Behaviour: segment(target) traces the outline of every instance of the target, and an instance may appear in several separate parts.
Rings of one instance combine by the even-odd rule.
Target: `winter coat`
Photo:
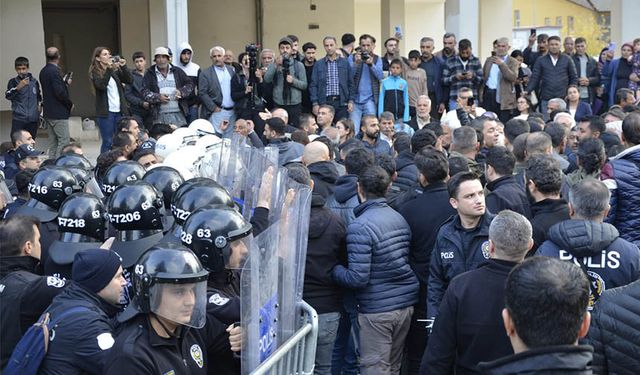
[[[522,188],[516,181],[514,176],[503,176],[486,184],[487,189],[491,191],[486,197],[486,206],[488,210],[494,214],[498,214],[502,210],[508,209],[521,214],[527,218],[531,218],[531,215],[529,202],[524,190]]]
[[[566,220],[551,226],[548,232],[548,239],[538,249],[536,254],[573,262],[585,270],[590,281],[591,294],[589,307],[592,308],[594,303],[598,300],[604,290],[626,285],[640,278],[640,249],[635,245],[619,237],[618,230],[611,224],[580,220]]]
[[[47,63],[45,67],[40,71],[39,80],[42,89],[43,103],[43,114],[46,119],[60,119],[65,120],[69,118],[71,109],[73,104],[70,98],[67,84],[62,80],[62,74],[58,65],[51,63]]]
[[[547,240],[547,233],[549,228],[553,225],[559,222],[570,219],[567,201],[560,199],[545,199],[531,205],[532,218],[530,220],[532,226],[534,245],[530,252],[535,254],[535,251],[543,242]]]
[[[296,105],[302,103],[302,92],[307,89],[308,85],[304,65],[299,61],[290,58],[291,65],[289,68],[289,73],[293,78],[293,82],[289,84],[285,85],[286,76],[284,76],[282,66],[278,66],[274,63],[270,64],[265,74],[264,78],[265,82],[269,83],[273,82],[273,97],[274,103],[280,106],[285,105]],[[289,90],[287,94],[284,93],[285,90]]]
[[[123,84],[133,84],[133,79],[132,74],[126,66],[123,66],[118,69],[107,68],[103,75],[100,77],[94,72],[91,73],[91,79],[95,93],[95,99],[96,117],[107,117],[109,113],[108,87],[111,77],[115,81],[118,92],[120,103],[120,114],[129,114],[129,108],[125,96]]]
[[[575,66],[572,59],[567,55],[561,53],[555,65],[553,65],[551,58],[549,54],[542,56],[536,60],[527,88],[527,92],[540,91],[539,99],[548,101],[553,98],[561,98],[565,97],[568,85],[577,85],[577,75]]]
[[[304,300],[312,306],[318,314],[342,311],[343,289],[335,283],[332,277],[332,269],[340,263],[346,263],[346,228],[340,217],[325,207],[325,198],[315,191],[312,197],[309,227],[309,236],[307,248],[303,296]]]
[[[598,64],[596,60],[590,56],[586,55],[587,59],[586,70],[586,76],[589,80],[589,83],[587,87],[589,96],[588,102],[592,104],[595,97],[595,88],[601,85],[601,79],[600,74],[598,68]],[[574,64],[576,68],[577,77],[580,78],[581,76],[581,71],[580,58],[576,53],[572,57]]]
[[[332,161],[323,161],[314,163],[308,165],[308,169],[314,182],[313,191],[319,194],[325,199],[332,194],[334,185],[339,176],[338,172]]]
[[[404,151],[400,152],[396,158],[396,166],[397,178],[393,185],[399,188],[403,191],[407,191],[415,185],[418,180],[418,171],[414,161],[415,156],[409,149]]]
[[[333,276],[338,284],[355,290],[359,313],[376,313],[387,312],[412,306],[417,302],[419,285],[416,277],[409,264],[409,248],[411,237],[410,227],[402,216],[388,206],[384,198],[366,200],[355,209],[356,219],[347,227],[347,240],[348,268],[341,265],[336,266],[333,271]]]
[[[502,260],[491,259],[477,269],[462,274],[454,278],[447,289],[440,307],[440,313],[434,323],[420,374],[453,374],[454,367],[456,375],[471,374],[478,374],[477,364],[481,361],[489,361],[513,354],[511,343],[505,331],[501,312],[504,307],[505,285],[509,272],[518,264]]]
[[[193,82],[187,76],[182,69],[179,69],[170,64],[169,68],[170,72],[174,75],[176,90],[180,91],[181,95],[181,99],[178,100],[180,109],[183,115],[187,116],[189,111],[188,106],[188,100],[195,87]],[[153,105],[153,111],[156,112],[159,110],[160,100],[160,93],[156,73],[156,65],[152,65],[146,72],[143,79],[143,91],[144,101],[145,101]]]
[[[520,63],[514,58],[510,56],[506,56],[506,60],[503,64],[499,65],[500,77],[501,78],[498,83],[498,90],[500,94],[500,110],[511,110],[516,109],[516,99],[517,101],[514,84],[518,77]],[[487,89],[486,82],[489,78],[492,66],[494,64],[493,59],[490,57],[485,60],[483,67],[483,75],[485,82],[485,90]]]
[[[303,154],[304,150],[304,146],[300,143],[294,142],[287,138],[270,139],[268,146],[273,147],[278,147],[279,153],[278,162],[279,166],[283,166],[288,163],[294,161],[299,161]]]
[[[379,137],[378,137],[373,145],[366,141],[362,139],[362,143],[365,148],[371,151],[376,155],[384,154],[393,155],[393,151],[391,147],[387,141],[383,140]]]
[[[326,104],[327,100],[326,92],[328,75],[327,57],[317,60],[314,65],[309,86],[308,84],[311,104],[320,105]],[[350,102],[355,102],[355,88],[351,68],[347,59],[339,57],[337,59],[338,81],[340,96],[340,105],[345,106]]]
[[[640,374],[640,331],[640,322],[637,318],[640,314],[640,279],[628,285],[608,290],[602,294],[591,314],[591,324],[587,339],[590,345],[594,347],[593,361],[592,366],[596,374],[628,375],[635,374]]]
[[[640,204],[640,158],[640,145],[636,145],[623,151],[609,160],[613,171],[613,181],[609,180],[613,184],[609,184],[611,193],[610,212],[607,222],[613,224],[620,232],[621,237],[636,244],[640,244]]]
[[[414,198],[406,202],[400,207],[399,212],[409,224],[412,234],[409,258],[410,264],[421,284],[426,286],[428,281],[431,256],[436,240],[436,236],[441,225],[457,213],[450,204],[446,182],[436,182],[425,187],[415,189],[416,194]]]
[[[357,194],[357,176],[352,174],[347,174],[337,178],[334,187],[334,193],[326,199],[326,207],[330,209],[340,217],[347,227],[355,218],[354,208],[360,204]]]
[[[487,211],[482,217],[476,228],[470,231],[462,227],[460,216],[456,215],[449,219],[440,227],[432,253],[429,271],[427,309],[427,317],[434,318],[438,315],[439,306],[450,281],[457,275],[476,268],[489,258],[489,252],[488,233],[490,224],[494,216]]]
[[[589,375],[593,374],[590,364],[593,357],[593,348],[586,345],[565,345],[557,346],[545,347],[529,350],[490,362],[483,362],[478,365],[481,373],[487,375],[514,375],[518,374],[535,375],[564,375],[568,374],[577,375]]]

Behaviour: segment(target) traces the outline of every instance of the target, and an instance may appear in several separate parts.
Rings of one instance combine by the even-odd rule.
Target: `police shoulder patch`
[[[99,346],[101,350],[107,350],[111,348],[115,342],[113,337],[111,333],[108,332],[104,332],[97,336],[98,346]]]
[[[220,296],[220,294],[218,293],[216,293],[209,297],[209,303],[216,304],[214,305],[222,306],[228,303],[230,299],[225,297]]]
[[[202,350],[198,344],[195,344],[191,346],[190,351],[191,356],[194,361],[195,361],[199,368],[203,368],[204,362]]]
[[[54,276],[48,276],[47,279],[47,286],[58,288],[61,288],[65,286],[65,280],[59,278]]]

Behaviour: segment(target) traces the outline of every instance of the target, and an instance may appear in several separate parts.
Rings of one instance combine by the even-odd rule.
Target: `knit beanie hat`
[[[95,293],[97,293],[106,287],[113,278],[122,264],[122,260],[116,252],[106,249],[88,249],[79,252],[75,255],[72,267],[72,280],[83,287]]]

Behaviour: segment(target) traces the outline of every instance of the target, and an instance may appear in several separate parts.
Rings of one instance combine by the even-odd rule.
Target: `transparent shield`
[[[279,235],[277,226],[272,226],[253,239],[249,252],[249,256],[241,274],[241,324],[243,328],[243,347],[241,360],[242,368],[242,374],[248,374],[273,353],[281,341],[277,335],[281,305],[278,304],[278,276],[279,260],[277,253]]]
[[[220,169],[216,181],[226,188],[235,200],[242,206],[244,201],[243,192],[245,178],[247,174],[247,168],[251,155],[251,147],[246,144],[246,140],[238,134],[234,133],[230,139],[230,142],[223,142],[222,158],[220,161]]]
[[[206,320],[206,288],[207,280],[179,283],[165,283],[159,282],[151,286],[149,293],[150,310],[157,315],[174,323],[195,328],[200,328],[204,327]]]
[[[100,199],[104,199],[104,195],[98,183],[95,178],[91,178],[86,183],[84,187],[84,191],[88,193],[94,194],[96,196]]]

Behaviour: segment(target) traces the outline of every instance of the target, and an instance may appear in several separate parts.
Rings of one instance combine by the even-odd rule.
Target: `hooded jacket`
[[[198,78],[200,74],[200,66],[193,62],[194,52],[190,44],[186,42],[184,42],[179,45],[179,54],[175,66],[183,70],[185,73],[193,83],[195,87],[189,98],[189,106],[199,104],[199,99],[197,95],[198,82]],[[189,62],[185,65],[183,65],[180,59],[180,56],[184,50],[188,50],[192,52]]]
[[[508,209],[518,213],[528,218],[531,218],[531,214],[529,202],[524,190],[522,188],[516,181],[514,176],[510,175],[511,176],[503,176],[486,184],[487,189],[491,191],[486,197],[486,205],[490,212],[497,214],[503,210]]]
[[[354,209],[360,204],[357,194],[357,176],[352,174],[347,174],[337,178],[334,187],[334,193],[327,198],[326,207],[330,209],[340,217],[347,227],[355,218]]]
[[[319,314],[342,311],[343,289],[336,284],[331,275],[333,267],[340,263],[346,264],[346,227],[340,218],[329,209],[325,207],[325,198],[315,191],[312,196],[305,271],[303,297]]]
[[[559,222],[570,219],[568,205],[564,199],[551,199],[549,198],[535,203],[531,205],[532,218],[530,220],[532,226],[534,245],[531,251],[534,253],[537,248],[548,238],[548,229],[553,225]]]
[[[539,247],[536,254],[539,255],[559,258],[560,260],[571,261],[583,268],[590,280],[590,309],[599,298],[604,290],[626,285],[640,278],[640,251],[637,246],[621,238],[616,228],[611,224],[582,220],[567,220],[556,224],[549,229],[548,240]]]
[[[314,163],[308,165],[308,169],[314,182],[314,192],[319,194],[325,199],[333,193],[334,184],[335,184],[339,176],[336,167],[332,161],[322,161]]]
[[[339,285],[355,290],[359,313],[378,313],[398,310],[414,305],[418,299],[419,286],[418,281],[409,264],[409,248],[411,237],[410,227],[401,215],[388,206],[384,198],[379,198],[366,201],[354,209],[357,218],[347,227],[347,244],[348,268],[338,264],[333,270],[333,277]]]
[[[412,188],[416,183],[418,179],[418,170],[415,164],[414,160],[415,156],[410,150],[405,150],[400,152],[396,158],[396,166],[397,178],[393,185],[400,188],[401,190],[406,191]]]
[[[302,156],[304,152],[304,147],[302,144],[295,142],[283,137],[284,138],[273,139],[269,140],[268,146],[278,148],[279,152],[279,156],[278,161],[279,166],[283,166],[288,163],[294,161],[299,161]]]

